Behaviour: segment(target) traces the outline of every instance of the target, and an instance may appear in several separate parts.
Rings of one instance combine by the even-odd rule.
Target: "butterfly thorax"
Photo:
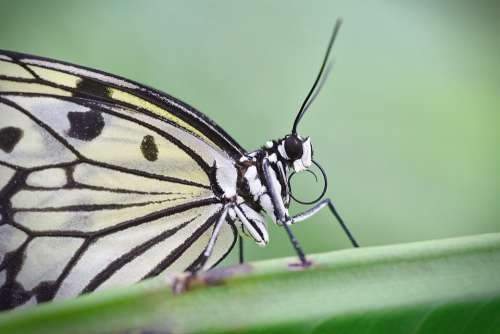
[[[244,156],[237,163],[239,173],[238,178],[238,183],[239,195],[258,212],[265,211],[272,219],[276,223],[280,223],[278,211],[287,212],[290,204],[290,191],[288,183],[288,177],[292,171],[299,171],[307,169],[311,164],[311,155],[312,151],[309,138],[303,140],[296,136],[286,136],[285,138],[266,142],[265,146]],[[279,201],[273,201],[269,190],[270,186],[276,189],[282,199]],[[266,175],[264,167],[265,161],[269,167]],[[290,144],[290,140],[294,140],[295,146]],[[296,149],[299,144],[301,149]]]

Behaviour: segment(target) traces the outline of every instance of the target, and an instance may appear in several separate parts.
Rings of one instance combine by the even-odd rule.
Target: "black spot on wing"
[[[74,138],[85,141],[90,141],[94,139],[100,135],[104,126],[104,121],[103,117],[100,112],[91,110],[92,111],[80,112],[68,112],[67,117],[70,124],[70,128],[67,132],[68,136]]]
[[[19,128],[15,127],[5,127],[1,129],[0,130],[0,149],[7,153],[11,153],[15,147],[22,137],[23,135],[23,130]]]
[[[145,158],[146,159],[150,161],[154,161],[158,159],[158,148],[155,142],[155,141],[154,137],[150,135],[147,135],[143,137],[140,148],[142,153]]]
[[[31,297],[30,293],[24,289],[22,285],[15,281],[10,281],[0,287],[0,311],[11,309],[21,305],[27,302]]]
[[[99,82],[88,78],[82,78],[77,84],[76,88],[72,96],[80,97],[84,97],[93,96],[108,99],[110,98],[110,90],[108,86],[106,86]]]
[[[55,281],[44,281],[40,283],[39,283],[37,287],[35,288],[37,303],[39,303],[49,301],[53,299],[54,297],[55,292],[57,292],[57,282]]]

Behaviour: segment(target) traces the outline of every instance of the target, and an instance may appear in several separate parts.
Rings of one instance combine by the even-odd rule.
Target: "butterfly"
[[[248,152],[215,123],[192,107],[166,94],[124,78],[65,62],[8,51],[0,52],[0,310],[57,299],[65,299],[110,287],[125,286],[155,275],[188,271],[193,273],[213,267],[227,255],[239,239],[242,259],[242,236],[247,236],[263,247],[270,241],[264,214],[285,229],[302,263],[308,264],[303,251],[289,226],[305,220],[326,206],[336,216],[353,244],[357,244],[329,199],[321,199],[326,191],[326,173],[313,158],[311,140],[298,135],[298,124],[319,90],[331,49],[340,25],[340,20],[335,26],[320,71],[295,120],[291,133],[279,139],[266,142],[262,148]],[[325,186],[321,195],[307,211],[293,217],[289,215],[288,208],[293,197],[288,179],[295,173],[308,170],[317,164],[325,179]]]

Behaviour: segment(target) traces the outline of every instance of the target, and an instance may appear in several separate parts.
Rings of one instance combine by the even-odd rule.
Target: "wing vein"
[[[172,229],[167,230],[158,235],[135,247],[128,252],[117,258],[109,264],[92,279],[82,291],[82,293],[91,292],[97,288],[125,265],[142,254],[149,249],[158,243],[165,240],[196,219],[199,215],[191,219]]]

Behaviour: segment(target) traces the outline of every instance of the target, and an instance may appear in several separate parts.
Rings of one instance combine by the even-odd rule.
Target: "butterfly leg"
[[[244,263],[244,242],[242,237],[241,234],[238,238],[239,246],[239,262],[240,264]]]
[[[288,236],[290,241],[298,256],[303,266],[309,265],[304,252],[299,242],[291,230],[290,226],[293,222],[293,219],[289,216],[284,204],[277,186],[279,183],[273,170],[271,169],[270,164],[268,159],[264,159],[262,164],[264,173],[264,176],[269,194],[273,205],[274,213],[276,217],[277,222],[283,226]]]
[[[268,241],[267,230],[266,232],[263,225],[254,219],[258,217],[247,217],[242,208],[236,204],[232,203],[225,206],[220,215],[214,227],[212,234],[206,247],[196,267],[196,270],[205,270],[207,261],[212,253],[213,249],[222,226],[226,221],[229,210],[233,210],[236,216],[243,225],[256,239],[261,244],[266,244]],[[243,242],[240,235],[239,237],[240,241],[240,263],[243,263]],[[232,219],[230,216],[228,219]]]
[[[330,211],[336,218],[345,233],[354,247],[359,247],[358,243],[355,239],[347,226],[335,208],[332,201],[328,198],[323,200],[318,203],[313,207],[291,218],[293,223],[299,222],[307,219],[311,217],[324,208],[328,207]]]
[[[285,222],[282,224],[286,231],[290,241],[296,252],[303,266],[308,266],[310,263],[306,258],[305,254],[298,240],[295,236],[291,230],[289,226],[292,222],[293,221],[287,221],[289,222]]]
[[[229,208],[227,205],[222,211],[215,225],[212,233],[208,243],[202,255],[201,256],[198,264],[193,272],[201,270],[205,270],[209,268],[206,268],[207,261],[211,255],[213,251],[214,246],[222,227],[222,225],[226,223],[226,219]]]

